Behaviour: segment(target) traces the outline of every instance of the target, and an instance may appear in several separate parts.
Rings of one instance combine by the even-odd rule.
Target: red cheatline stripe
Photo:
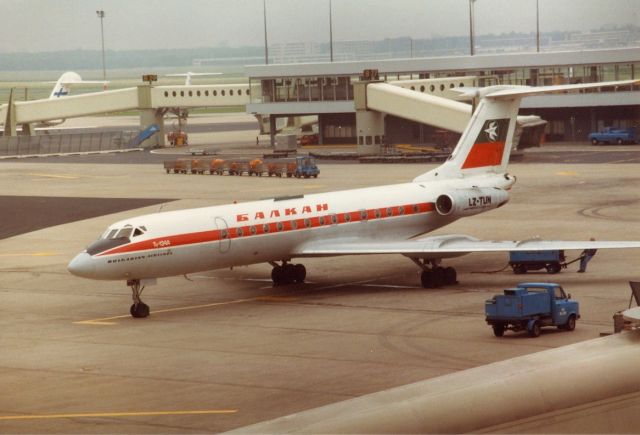
[[[478,143],[474,144],[461,168],[466,169],[490,166],[496,166],[501,164],[505,145],[505,142],[489,142],[485,143]]]
[[[234,239],[266,234],[308,229],[337,224],[344,224],[368,220],[374,220],[432,212],[434,203],[420,203],[351,212],[318,216],[276,222],[260,223],[230,228],[226,230],[216,230],[183,234],[162,237],[121,246],[96,255],[99,256],[109,255],[166,248],[218,241],[224,239]]]

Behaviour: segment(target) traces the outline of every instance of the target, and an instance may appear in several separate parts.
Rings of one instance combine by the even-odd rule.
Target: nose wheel
[[[131,288],[132,294],[133,303],[130,308],[130,313],[132,317],[137,318],[143,318],[148,317],[150,313],[150,309],[148,305],[141,301],[141,295],[145,287],[141,285],[140,280],[127,280],[127,285]]]

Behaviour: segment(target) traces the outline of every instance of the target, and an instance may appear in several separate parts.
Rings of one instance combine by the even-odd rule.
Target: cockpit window
[[[127,228],[120,229],[117,234],[112,238],[127,238],[131,237],[132,231],[133,233],[133,228],[129,227],[125,227]]]
[[[145,226],[142,226],[134,228],[128,225],[123,228],[117,228],[109,229],[102,235],[101,239],[111,240],[116,239],[135,237],[139,236],[145,233],[147,230]]]

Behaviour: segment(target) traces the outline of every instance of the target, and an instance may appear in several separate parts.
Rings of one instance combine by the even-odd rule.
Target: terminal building
[[[252,65],[245,68],[252,91],[246,112],[270,119],[273,127],[276,118],[294,116],[317,115],[319,140],[324,144],[357,142],[356,113],[354,106],[354,86],[365,69],[377,69],[382,80],[423,93],[452,98],[451,87],[484,86],[500,84],[538,86],[636,79],[640,79],[640,48],[620,48],[615,49],[557,52],[518,53],[386,60],[262,65]],[[547,120],[546,141],[585,141],[590,132],[609,126],[624,128],[640,126],[640,102],[636,93],[632,93],[630,87],[613,89],[601,88],[597,92],[533,97],[524,100],[520,115],[535,114]],[[384,118],[384,139],[389,143],[439,143],[443,134],[439,128],[387,114]]]

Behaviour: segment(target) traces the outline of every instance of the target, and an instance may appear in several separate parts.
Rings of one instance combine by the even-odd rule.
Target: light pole
[[[265,64],[268,65],[268,49],[267,30],[267,26],[266,5],[266,0],[263,0],[263,10],[264,30],[264,34],[265,54]]]
[[[540,52],[540,38],[539,17],[539,0],[536,0],[536,42],[537,52]]]
[[[476,0],[469,0],[469,14],[470,36],[470,54],[472,57],[475,53],[474,44],[474,17],[473,4]]]
[[[329,0],[329,26],[330,46],[330,62],[333,62],[333,46],[332,25],[332,0]]]
[[[104,10],[97,10],[96,13],[99,19],[100,19],[101,31],[101,35],[102,57],[103,80],[106,82],[106,72],[105,54],[104,35],[103,20],[105,16],[105,14]],[[106,89],[106,83],[103,85]]]

